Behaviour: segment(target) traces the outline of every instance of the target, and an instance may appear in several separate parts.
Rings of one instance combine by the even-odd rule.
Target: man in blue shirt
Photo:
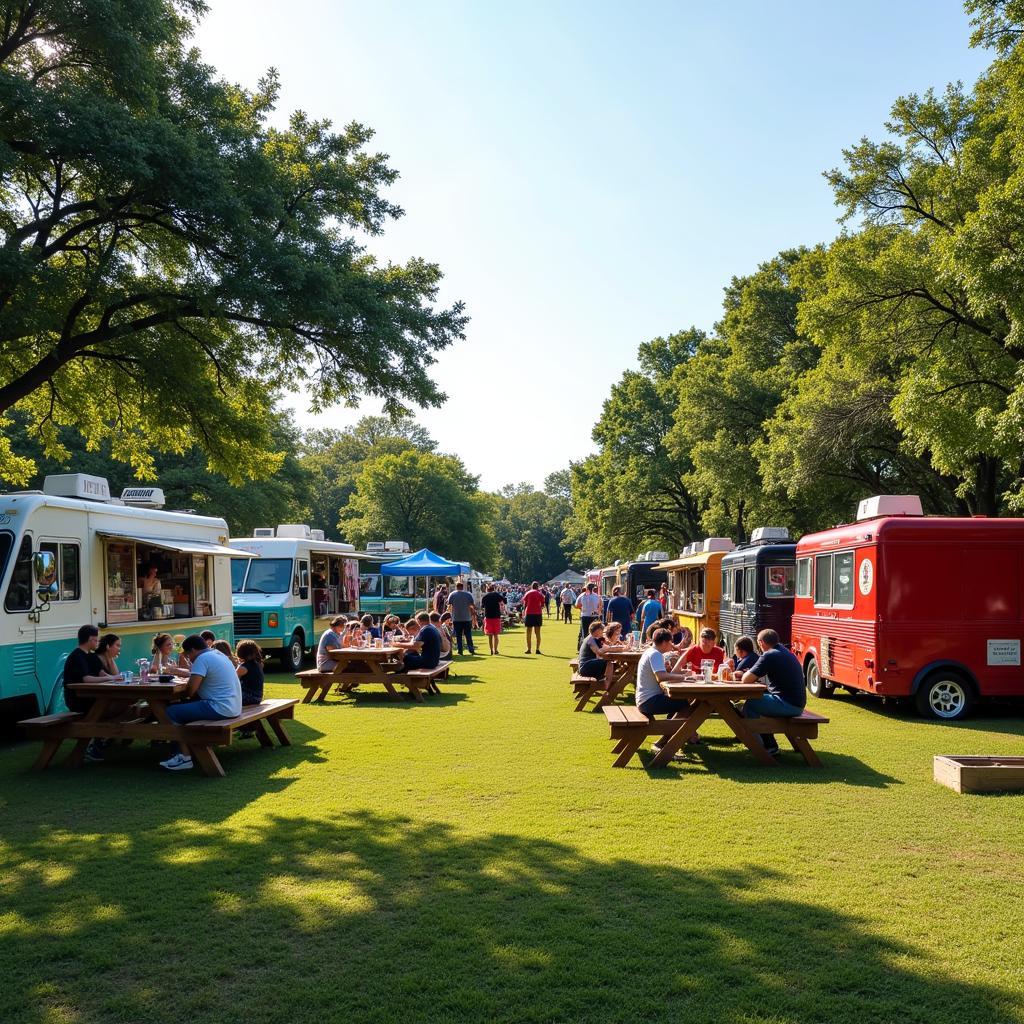
[[[440,661],[442,640],[440,631],[430,623],[429,614],[425,611],[417,614],[416,620],[420,628],[414,640],[408,646],[410,651],[404,655],[403,663],[406,669],[419,668],[433,669],[437,667]]]
[[[622,589],[619,585],[613,588],[612,596],[608,603],[606,611],[606,623],[617,622],[621,624],[623,637],[632,631],[632,624],[633,606],[629,598],[622,595]]]
[[[789,650],[780,645],[780,638],[775,630],[765,629],[758,634],[757,640],[761,653],[759,660],[741,677],[744,683],[763,681],[768,689],[765,695],[745,701],[743,712],[745,718],[772,717],[798,717],[806,706],[806,693],[802,669],[798,660]],[[768,753],[774,755],[779,753],[779,747],[773,734],[763,734],[761,738]]]
[[[637,611],[637,615],[642,641],[646,639],[648,630],[663,617],[665,613],[661,602],[656,599],[655,589],[647,589],[646,594],[646,599]]]

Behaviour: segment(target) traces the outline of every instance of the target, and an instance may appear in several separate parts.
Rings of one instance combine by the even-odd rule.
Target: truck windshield
[[[292,558],[274,558],[272,559],[255,559],[241,563],[249,568],[247,573],[232,566],[232,588],[234,593],[252,593],[275,594],[286,593],[291,590],[292,574]]]

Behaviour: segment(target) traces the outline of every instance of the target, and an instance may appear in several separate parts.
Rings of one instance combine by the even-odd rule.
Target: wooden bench
[[[43,740],[43,749],[33,766],[33,770],[43,770],[50,764],[64,740],[86,741],[91,739],[152,740],[170,740],[187,744],[204,775],[223,777],[225,772],[212,748],[218,745],[230,745],[234,734],[238,729],[252,726],[261,746],[274,746],[266,727],[267,722],[283,747],[291,744],[282,721],[294,717],[294,707],[300,702],[295,698],[267,700],[258,705],[243,707],[241,714],[231,719],[202,720],[179,726],[169,721],[108,719],[88,721],[83,713],[67,712],[24,720],[18,723],[28,737]],[[73,765],[80,763],[73,755],[68,762]]]
[[[680,724],[679,719],[648,719],[637,707],[630,705],[606,705],[602,709],[610,727],[610,738],[617,741],[612,752],[618,755],[612,767],[624,767],[639,750],[647,736],[665,737],[674,733]]]
[[[451,666],[450,662],[441,662],[434,668],[419,668],[396,673],[389,676],[389,681],[403,685],[417,702],[424,703],[423,692],[430,694],[441,694],[436,681],[440,678],[447,678],[448,673]]]
[[[744,719],[745,724],[756,734],[784,734],[796,751],[800,753],[807,764],[812,767],[824,767],[807,740],[818,738],[818,726],[829,722],[828,718],[804,709],[801,715],[787,718],[772,718]]]
[[[607,685],[604,678],[595,678],[574,673],[570,681],[574,691],[574,698],[577,702],[574,711],[579,712],[585,710],[591,699],[596,696],[601,695],[597,706],[602,706],[608,702]]]
[[[321,701],[325,699],[331,686],[337,681],[332,673],[322,672],[316,669],[299,671],[296,675],[300,683],[307,690],[302,699],[302,703],[310,703],[315,699]]]

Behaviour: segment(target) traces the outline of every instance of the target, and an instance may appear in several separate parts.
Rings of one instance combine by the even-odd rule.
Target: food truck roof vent
[[[668,552],[662,551],[652,551],[654,550],[645,552],[637,557],[636,561],[666,561],[669,557]]]
[[[253,538],[273,538],[275,534],[275,531],[273,527],[262,527],[253,529]]]
[[[385,551],[385,545],[383,541],[372,541],[366,543],[366,550],[368,553],[381,552]]]
[[[789,541],[790,537],[788,529],[784,527],[759,527],[752,532],[750,540],[751,544],[764,544]]]
[[[309,526],[305,524],[279,524],[275,535],[280,538],[288,538],[311,539],[311,531]]]
[[[110,503],[112,500],[107,479],[100,477],[86,474],[74,473],[71,474],[47,475],[44,480],[43,493],[47,495],[83,499]]]
[[[410,550],[408,542],[399,540],[387,540],[385,544],[384,550],[390,553],[408,553]]]
[[[133,507],[158,509],[164,507],[166,503],[164,493],[161,488],[153,487],[129,487],[122,490],[121,499],[124,504]]]
[[[723,537],[712,537],[704,540],[702,548],[703,552],[728,552],[734,550],[735,546],[731,539]]]
[[[323,529],[311,529],[310,532],[311,539],[315,541],[325,541],[325,536]]]
[[[920,497],[916,495],[881,495],[864,499],[858,504],[857,521],[872,519],[885,516],[923,516],[923,511]]]

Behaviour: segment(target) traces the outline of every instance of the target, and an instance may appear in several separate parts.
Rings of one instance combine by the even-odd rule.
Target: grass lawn
[[[300,708],[290,730],[295,747],[266,751],[245,740],[222,753],[227,779],[161,773],[150,749],[118,749],[104,765],[29,775],[37,744],[0,748],[0,1022],[205,1022],[458,1021],[668,1021],[764,1024],[1024,1021],[1024,796],[958,796],[931,781],[933,753],[1021,753],[1024,720],[991,708],[959,727],[922,722],[908,711],[843,697],[813,705],[833,717],[817,744],[826,768],[815,773],[789,752],[778,769],[761,769],[715,722],[701,732],[713,740],[704,754],[661,771],[614,770],[603,715],[572,713],[567,666],[577,629],[550,621],[544,628],[544,656],[524,656],[521,629],[504,638],[504,656],[458,660],[455,675],[426,706],[390,702],[380,690]],[[273,675],[270,696],[298,695],[288,677]]]

